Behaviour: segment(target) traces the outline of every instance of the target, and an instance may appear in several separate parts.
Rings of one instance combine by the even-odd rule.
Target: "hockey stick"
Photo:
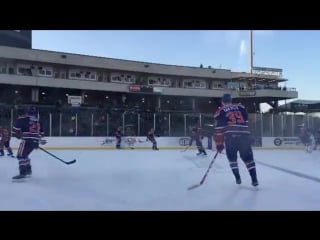
[[[208,168],[205,174],[199,184],[196,184],[188,188],[188,190],[191,190],[200,186],[203,184],[212,166],[215,161],[216,158],[218,154],[218,151],[217,151]]]
[[[190,145],[188,145],[185,149],[180,152],[185,152],[189,149]]]
[[[68,162],[63,160],[51,153],[41,147],[39,147],[39,149],[45,152],[51,156],[68,165],[71,164],[75,163],[76,161],[76,159],[73,160]]]

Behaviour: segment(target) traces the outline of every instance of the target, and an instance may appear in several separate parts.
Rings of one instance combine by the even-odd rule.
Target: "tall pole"
[[[254,55],[253,48],[253,30],[250,30],[250,73],[252,78],[253,70],[253,53]],[[256,127],[256,112],[257,114],[256,108],[257,110],[256,105],[258,103],[254,103],[254,107],[255,113],[254,112],[255,116],[254,114],[255,120],[255,129]],[[256,77],[255,79],[255,89],[256,87]],[[259,108],[260,110],[260,107]]]
[[[250,72],[252,75],[253,71],[253,53],[254,55],[253,50],[253,30],[250,30]]]

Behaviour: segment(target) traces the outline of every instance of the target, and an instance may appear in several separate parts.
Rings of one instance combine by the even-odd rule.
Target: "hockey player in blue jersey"
[[[31,152],[39,147],[39,142],[43,136],[43,132],[41,126],[37,117],[37,111],[35,107],[32,107],[27,111],[21,108],[17,111],[19,116],[16,121],[13,127],[12,131],[14,136],[21,140],[21,142],[18,149],[17,156],[19,167],[19,174],[12,179],[20,179],[32,174],[32,169],[30,160],[29,156]]]
[[[121,138],[122,136],[121,127],[118,127],[115,133],[116,143],[116,149],[121,149]]]
[[[221,153],[225,147],[226,153],[229,163],[237,184],[241,184],[241,177],[239,171],[237,159],[237,153],[240,152],[240,157],[245,164],[248,170],[251,177],[252,185],[257,187],[258,182],[253,154],[251,145],[250,136],[250,132],[248,128],[248,114],[244,106],[240,104],[233,104],[232,99],[230,94],[227,93],[222,96],[222,107],[218,109],[214,115],[216,122],[214,137],[215,142],[217,151]]]

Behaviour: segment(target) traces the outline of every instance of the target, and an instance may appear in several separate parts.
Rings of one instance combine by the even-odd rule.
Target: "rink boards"
[[[47,143],[44,147],[47,149],[56,150],[102,150],[115,149],[115,137],[46,137]],[[299,138],[293,137],[264,137],[261,141],[261,146],[254,147],[254,149],[274,150],[277,149],[287,150],[294,149],[303,149]],[[186,149],[189,144],[189,137],[158,137],[156,140],[159,149],[170,150],[181,150]],[[122,137],[121,147],[124,149],[151,149],[153,144],[149,141],[146,141],[146,137]],[[211,138],[206,137],[202,140],[203,146],[207,149],[215,149],[214,143]],[[20,140],[12,137],[11,144],[14,150],[18,148]],[[190,149],[195,149],[195,141]]]

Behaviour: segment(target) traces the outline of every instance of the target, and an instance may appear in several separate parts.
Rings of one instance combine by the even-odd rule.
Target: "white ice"
[[[191,191],[186,190],[189,186],[199,183],[215,153],[209,150],[207,158],[196,157],[196,150],[189,150],[185,152],[178,150],[104,150],[50,151],[54,154],[66,160],[78,159],[74,165],[66,165],[39,150],[35,150],[31,155],[33,170],[33,176],[25,182],[13,183],[11,177],[18,173],[18,164],[17,159],[6,157],[0,157],[0,210],[320,210],[320,183],[261,165],[257,162],[257,171],[260,184],[257,189],[251,186],[249,175],[243,163],[238,161],[243,182],[241,186],[236,185],[225,155],[219,154],[206,180],[203,185]],[[320,178],[320,151],[309,154],[301,150],[276,151],[266,150],[254,150],[254,157],[259,161]]]

